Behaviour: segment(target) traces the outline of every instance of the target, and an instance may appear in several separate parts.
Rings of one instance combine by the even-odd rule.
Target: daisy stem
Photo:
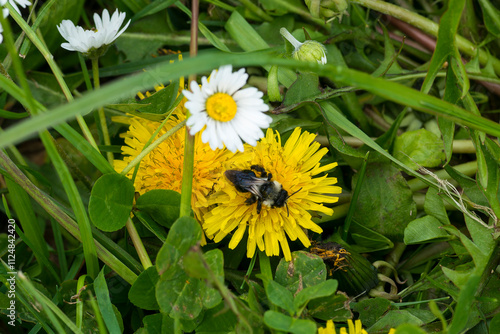
[[[194,156],[194,144],[195,140],[194,136],[190,134],[186,127],[185,138],[185,147],[184,151],[183,172],[181,192],[180,217],[185,216],[189,216],[191,213],[192,181],[193,183]],[[191,30],[190,53],[190,57],[196,57],[198,45],[198,29],[199,7],[199,0],[192,0],[192,11]],[[196,76],[190,74],[188,88],[191,81],[196,81]]]
[[[10,16],[12,17],[43,56],[51,69],[68,102],[72,102],[74,99],[64,79],[61,71],[55,61],[52,54],[49,51],[45,45],[17,11],[15,11],[8,1],[6,5],[10,12]],[[81,115],[75,117],[82,131],[82,132],[89,143],[98,151],[98,147],[85,121]]]
[[[295,49],[297,49],[304,43],[299,42],[286,28],[282,27],[280,30],[280,34],[285,38],[292,44]]]
[[[160,137],[156,140],[150,145],[143,149],[143,151],[139,154],[122,170],[121,175],[125,175],[133,168],[147,155],[162,142],[172,135],[181,128],[185,126],[186,121],[184,120],[175,126]]]
[[[140,260],[144,268],[145,269],[146,269],[152,266],[152,263],[146,250],[139,235],[135,226],[131,220],[130,217],[127,221],[126,225],[127,231],[128,231],[133,244],[136,250]]]
[[[97,112],[100,125],[102,132],[102,138],[105,145],[109,147],[111,145],[109,133],[107,125],[106,118],[103,107],[100,107]],[[99,72],[98,57],[92,59],[92,65],[94,84],[94,89],[100,89]],[[107,159],[111,166],[115,165],[114,164],[114,158],[112,152],[106,152]]]

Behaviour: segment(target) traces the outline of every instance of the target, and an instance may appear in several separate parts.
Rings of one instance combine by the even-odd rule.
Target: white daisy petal
[[[96,12],[94,15],[94,24],[96,28],[95,30],[85,30],[79,26],[75,26],[70,20],[63,20],[59,26],[57,27],[62,36],[67,42],[62,44],[61,47],[71,51],[77,51],[83,53],[88,53],[93,49],[98,49],[114,42],[125,30],[130,25],[130,19],[120,31],[120,29],[126,17],[125,13],[120,13],[117,9],[111,17],[107,9],[104,9],[101,17]],[[15,1],[22,5],[27,3],[27,0],[8,0],[11,1]]]

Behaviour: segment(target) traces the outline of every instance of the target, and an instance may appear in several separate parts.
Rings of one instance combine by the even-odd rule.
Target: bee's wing
[[[259,189],[268,179],[260,178],[256,177],[254,173],[250,171],[226,170],[225,174],[228,180],[232,182],[238,191],[243,192],[249,192],[253,194],[258,197],[262,198],[262,195]]]

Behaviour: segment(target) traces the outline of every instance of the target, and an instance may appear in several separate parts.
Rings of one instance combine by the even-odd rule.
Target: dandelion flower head
[[[155,189],[166,189],[181,192],[183,165],[185,134],[185,126],[172,135],[166,140],[162,142],[141,160],[134,184],[136,191],[141,195],[148,191]],[[202,213],[206,211],[208,206],[207,197],[209,193],[214,191],[217,181],[223,173],[223,164],[228,157],[227,150],[211,150],[209,146],[201,142],[201,138],[198,134],[195,138],[194,164],[192,198],[192,208],[197,219],[201,219]],[[118,122],[129,124],[129,130],[121,136],[125,138],[125,144],[122,148],[123,160],[115,160],[115,170],[120,172],[139,154],[161,124],[161,123],[137,117],[128,117],[124,116],[112,118]],[[155,139],[161,136],[185,119],[183,101],[161,129]],[[132,179],[133,169],[126,175]]]
[[[247,144],[244,152],[236,154],[227,166],[226,170],[248,170],[253,165],[259,165],[272,175],[272,180],[279,182],[288,193],[287,205],[272,208],[264,205],[258,215],[256,204],[247,205],[246,201],[252,194],[237,191],[234,185],[225,177],[220,179],[221,189],[209,197],[209,205],[218,205],[203,216],[202,226],[207,236],[217,242],[234,231],[228,246],[233,249],[239,244],[248,228],[247,257],[253,257],[257,247],[269,256],[279,255],[281,248],[287,261],[292,259],[287,237],[292,241],[299,239],[305,247],[310,247],[310,242],[304,230],[310,230],[319,234],[323,230],[312,221],[312,217],[309,211],[317,211],[329,215],[333,214],[333,210],[322,203],[336,203],[338,198],[331,195],[341,193],[341,187],[335,186],[337,178],[317,175],[333,169],[338,163],[332,163],[322,166],[318,162],[328,152],[326,148],[320,149],[320,144],[314,141],[315,135],[296,128],[283,147],[279,133],[268,129],[265,137],[260,140],[254,148]]]
[[[217,148],[221,149],[225,147],[233,152],[244,150],[242,140],[254,147],[258,140],[264,136],[262,130],[268,127],[272,120],[268,115],[264,114],[269,108],[262,99],[263,93],[252,87],[241,89],[246,83],[248,75],[243,68],[233,74],[231,65],[227,65],[211,72],[210,80],[203,76],[201,88],[194,80],[190,85],[191,91],[186,90],[182,92],[188,100],[185,107],[191,112],[187,124],[190,128],[191,136],[202,131],[201,136],[203,143],[208,143],[213,150]]]
[[[61,43],[61,47],[70,51],[77,51],[87,55],[92,51],[108,45],[115,41],[127,28],[130,23],[130,19],[121,30],[119,30],[125,20],[126,14],[116,10],[111,17],[107,9],[103,9],[102,18],[96,13],[94,15],[95,30],[85,30],[79,26],[75,26],[73,22],[69,20],[63,20],[57,28],[62,36],[68,43]]]
[[[362,328],[362,325],[361,320],[357,319],[353,324],[353,321],[349,319],[348,322],[348,330],[344,327],[340,328],[339,334],[368,334],[366,330]],[[320,327],[318,330],[318,334],[337,334],[334,324],[332,320],[328,320],[325,328]],[[389,334],[394,334],[396,330],[392,329],[389,332]]]

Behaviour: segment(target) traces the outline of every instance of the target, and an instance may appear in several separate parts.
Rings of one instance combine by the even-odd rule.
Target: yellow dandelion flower
[[[210,196],[208,205],[218,205],[204,215],[202,225],[208,238],[218,242],[235,230],[228,247],[233,249],[239,244],[248,226],[247,257],[253,257],[257,247],[269,256],[279,255],[281,248],[287,261],[291,261],[291,254],[287,239],[294,240],[299,239],[305,247],[310,247],[310,242],[304,230],[310,230],[319,234],[323,230],[312,221],[310,211],[318,211],[330,216],[334,211],[322,204],[338,202],[338,198],[330,195],[341,193],[341,187],[334,186],[337,182],[336,178],[326,176],[314,177],[335,167],[337,163],[321,166],[319,161],[327,152],[326,148],[320,149],[320,144],[314,141],[315,135],[296,128],[284,146],[281,145],[281,139],[278,133],[268,129],[265,137],[260,140],[255,147],[246,144],[244,151],[233,156],[227,170],[248,170],[256,164],[272,175],[272,182],[276,181],[287,193],[286,204],[278,205],[261,200],[261,210],[259,214],[257,208],[259,203],[249,205],[252,194],[248,192],[241,192],[236,189],[234,184],[225,177],[220,178],[220,190]]]
[[[328,320],[325,328],[322,327],[318,328],[318,334],[337,334],[335,328],[334,324],[332,320]]]
[[[166,189],[180,192],[182,183],[185,131],[185,126],[161,143],[141,160],[134,184],[136,191],[141,195],[148,191],[155,189]],[[198,221],[208,208],[207,195],[215,190],[217,181],[222,175],[224,162],[229,156],[226,150],[211,150],[208,144],[202,143],[199,134],[195,138],[194,165],[192,199],[192,208]],[[115,170],[121,172],[143,149],[161,123],[137,117],[114,117],[115,121],[129,124],[129,130],[120,136],[125,137],[125,146],[122,146],[123,160],[115,160]],[[177,110],[160,130],[155,139],[161,136],[185,119],[183,111],[183,103],[182,101]],[[126,175],[132,179],[134,168]]]
[[[344,327],[340,328],[339,334],[368,334],[367,331],[362,328],[362,325],[361,320],[355,320],[354,324],[353,321],[349,319],[348,322],[348,330]],[[336,332],[334,324],[332,320],[328,320],[325,328],[320,327],[319,329],[318,327],[318,334],[334,334],[338,333]],[[396,330],[391,328],[388,334],[395,334]]]

